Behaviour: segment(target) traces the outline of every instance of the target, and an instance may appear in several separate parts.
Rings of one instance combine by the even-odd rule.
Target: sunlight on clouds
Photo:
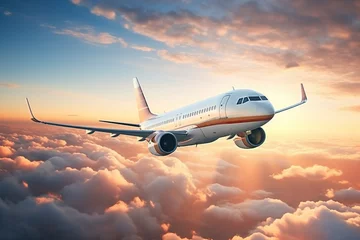
[[[289,168],[283,170],[280,174],[275,174],[271,176],[275,179],[280,180],[285,178],[298,177],[302,177],[315,180],[323,180],[332,177],[340,176],[342,175],[342,171],[335,169],[331,169],[325,166],[315,165],[311,167],[304,168],[300,166],[294,166],[294,165]]]
[[[315,175],[323,181],[312,182],[313,194],[308,187],[308,183],[302,177],[292,184],[274,179],[270,175],[289,169],[292,165],[277,158],[292,158],[286,155],[275,155],[273,160],[269,159],[269,153],[265,151],[257,151],[250,154],[244,150],[240,156],[222,148],[216,150],[206,146],[199,151],[183,148],[173,156],[162,158],[151,157],[147,154],[141,154],[146,147],[128,137],[112,139],[102,135],[80,135],[73,132],[58,133],[55,129],[45,129],[36,125],[32,128],[22,129],[0,134],[0,142],[2,146],[12,146],[12,155],[1,159],[0,166],[7,172],[0,184],[0,199],[14,202],[4,215],[24,207],[33,209],[33,215],[28,216],[29,212],[24,211],[16,218],[42,235],[36,221],[29,222],[24,220],[42,217],[44,207],[50,211],[56,209],[69,219],[80,219],[75,223],[62,223],[77,229],[87,226],[100,236],[151,236],[155,239],[242,239],[254,239],[262,234],[271,238],[273,233],[261,231],[260,227],[271,224],[270,220],[283,221],[285,215],[293,216],[305,203],[300,201],[305,194],[318,205],[319,192],[326,194],[326,189],[338,189],[341,183],[327,179],[331,175],[336,175],[341,171],[331,167],[314,170],[303,167],[301,171],[308,177]],[[345,191],[333,190],[335,200],[338,191],[338,201],[352,203],[357,200],[356,189],[349,188]],[[293,185],[299,188],[306,187],[307,191],[292,192],[290,200],[285,192],[293,190]],[[341,206],[341,211],[352,213],[349,207]],[[48,215],[55,223],[60,215]],[[198,177],[198,171],[204,175],[212,174],[213,177]],[[346,220],[350,224],[356,224],[356,219],[350,218]],[[342,176],[351,179],[347,171],[342,171]],[[108,233],[109,226],[118,231]],[[87,236],[79,235],[74,234],[80,238],[87,238]],[[60,237],[66,233],[59,230]],[[300,224],[299,220],[291,224]],[[222,232],[217,231],[221,225]],[[119,228],[113,226],[128,226]]]
[[[2,236],[47,238],[51,236],[62,239],[146,239],[181,240],[230,239],[235,240],[332,239],[360,239],[360,177],[357,171],[360,157],[359,104],[359,23],[360,3],[356,1],[288,1],[195,1],[185,0],[167,1],[125,0],[121,1],[72,0],[59,3],[59,8],[72,11],[58,11],[45,3],[32,5],[31,12],[15,4],[1,10],[7,26],[4,30],[3,59],[4,67],[0,85],[0,214],[6,222],[0,225]],[[87,135],[82,131],[35,125],[30,121],[24,100],[25,95],[34,100],[34,107],[41,118],[96,126],[99,116],[118,121],[138,122],[130,78],[138,74],[144,79],[143,86],[153,111],[161,113],[235,88],[254,89],[267,96],[276,110],[300,101],[300,83],[304,83],[309,99],[308,104],[279,115],[264,127],[268,138],[262,147],[247,151],[236,147],[231,140],[220,139],[214,143],[178,149],[173,155],[160,158],[151,156],[146,145],[126,136],[112,138],[104,134]],[[24,31],[34,33],[23,38]],[[26,122],[12,121],[26,118]],[[15,61],[20,55],[24,61]],[[52,222],[51,228],[43,228]]]
[[[89,43],[102,44],[106,45],[110,44],[119,43],[124,47],[127,47],[128,44],[125,41],[125,40],[119,37],[116,37],[106,32],[103,32],[97,33],[91,28],[88,28],[84,29],[66,29],[58,30],[54,31],[54,33],[62,35],[68,35],[82,40]]]
[[[111,10],[107,10],[102,8],[98,6],[96,6],[91,9],[91,13],[92,13],[98,16],[102,16],[108,19],[114,20],[116,18],[116,14],[115,11]]]

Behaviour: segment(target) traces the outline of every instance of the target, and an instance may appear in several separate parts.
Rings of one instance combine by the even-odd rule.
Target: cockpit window
[[[251,96],[249,97],[250,101],[261,101],[261,100],[259,96]]]
[[[249,101],[263,101],[268,100],[267,97],[263,96],[248,96],[250,97],[246,97],[240,98],[238,99],[237,104],[243,104]]]

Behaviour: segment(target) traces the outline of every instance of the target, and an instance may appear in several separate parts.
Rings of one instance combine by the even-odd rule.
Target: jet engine
[[[262,128],[258,128],[253,130],[252,129],[251,134],[241,133],[236,135],[239,137],[234,138],[234,141],[236,145],[240,148],[248,149],[251,148],[255,148],[263,144],[266,138],[266,136],[265,132]]]
[[[163,156],[168,155],[174,152],[177,148],[178,142],[174,134],[167,132],[158,132],[154,137],[153,136],[149,142],[148,148],[150,152],[154,155],[159,156]]]

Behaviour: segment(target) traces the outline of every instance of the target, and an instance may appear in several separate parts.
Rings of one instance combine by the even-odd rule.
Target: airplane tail
[[[150,110],[138,80],[135,76],[135,78],[133,78],[133,82],[134,86],[136,99],[137,103],[138,112],[140,121],[141,122],[145,121],[155,116]]]

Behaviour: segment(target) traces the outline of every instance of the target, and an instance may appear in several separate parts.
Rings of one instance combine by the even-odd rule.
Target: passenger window
[[[264,100],[268,100],[266,96],[261,96],[261,99]]]
[[[237,103],[238,104],[242,104],[242,102],[243,98],[240,98]]]
[[[261,100],[259,96],[251,96],[249,97],[250,101],[260,101]]]
[[[243,101],[243,103],[245,103],[249,101],[248,97],[245,97]]]

